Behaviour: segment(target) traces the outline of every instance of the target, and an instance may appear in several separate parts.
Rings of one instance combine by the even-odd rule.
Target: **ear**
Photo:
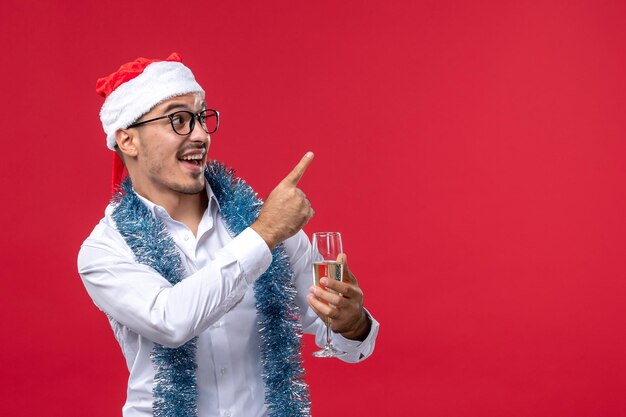
[[[125,156],[129,157],[133,157],[137,156],[136,137],[131,131],[122,129],[118,129],[115,134],[116,143],[119,149]]]

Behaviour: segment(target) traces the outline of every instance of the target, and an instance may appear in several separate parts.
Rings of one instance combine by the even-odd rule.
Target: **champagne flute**
[[[315,232],[312,237],[312,252],[313,274],[314,285],[318,286],[328,291],[319,281],[323,276],[333,280],[342,281],[343,273],[343,264],[338,262],[339,255],[343,253],[342,247],[341,234],[338,232]],[[345,353],[338,350],[332,345],[330,335],[331,330],[330,323],[330,319],[325,319],[326,329],[326,342],[324,348],[312,354],[316,357],[336,357]]]

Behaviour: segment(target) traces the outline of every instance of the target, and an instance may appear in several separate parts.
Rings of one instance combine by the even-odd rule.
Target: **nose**
[[[189,139],[192,141],[197,142],[207,143],[207,148],[210,143],[210,134],[209,136],[196,119],[193,128],[189,135]]]

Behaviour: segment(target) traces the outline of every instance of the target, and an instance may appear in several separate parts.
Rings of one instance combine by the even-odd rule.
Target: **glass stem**
[[[330,321],[331,320],[327,319],[326,324],[326,346],[328,349],[331,345],[331,330]]]

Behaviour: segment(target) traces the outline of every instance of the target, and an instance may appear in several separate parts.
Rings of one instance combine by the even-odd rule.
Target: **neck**
[[[208,205],[208,198],[205,189],[196,194],[187,194],[175,192],[160,193],[152,192],[136,187],[135,192],[159,206],[163,207],[173,219],[184,224],[191,230],[194,235],[197,235],[198,226]]]

